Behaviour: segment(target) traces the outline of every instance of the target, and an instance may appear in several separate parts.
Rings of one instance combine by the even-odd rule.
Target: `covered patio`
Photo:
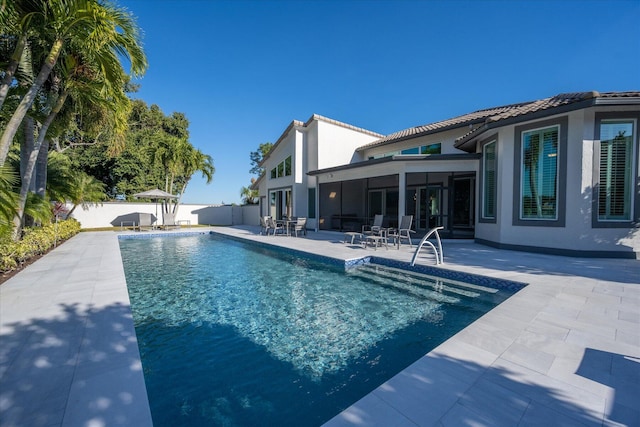
[[[370,225],[375,215],[380,214],[385,216],[384,227],[397,228],[399,219],[404,215],[412,215],[414,219],[412,227],[418,238],[437,226],[443,226],[442,235],[448,238],[474,238],[477,156],[468,154],[450,155],[403,155],[370,160],[343,166],[311,172],[317,179],[318,192],[317,201],[319,219],[318,230],[347,231],[360,231],[363,225]]]

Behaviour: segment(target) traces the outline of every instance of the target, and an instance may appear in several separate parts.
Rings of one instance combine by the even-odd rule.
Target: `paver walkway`
[[[63,244],[0,286],[0,423],[1,427],[26,426],[152,426],[151,417],[116,233],[97,233],[81,233]]]
[[[531,425],[617,425],[640,426],[640,270],[640,261],[615,259],[579,259],[499,250],[467,242],[447,241],[443,267],[530,283],[527,287],[328,422],[325,426],[388,426],[475,425],[498,426]],[[104,233],[81,233],[0,286],[0,426],[152,425],[116,236]],[[345,243],[342,233],[311,232],[307,238],[260,236],[252,227],[218,227],[215,231],[346,260],[370,254],[409,262],[413,253],[408,247],[373,250]],[[425,253],[418,263],[433,263],[433,256]]]

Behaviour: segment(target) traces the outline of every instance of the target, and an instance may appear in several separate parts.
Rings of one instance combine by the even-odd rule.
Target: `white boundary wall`
[[[152,219],[158,216],[157,224],[162,224],[162,214],[161,204],[149,203],[105,202],[97,206],[92,206],[85,210],[79,205],[71,216],[80,222],[82,228],[120,227],[122,223],[130,226],[132,221],[138,222],[139,214],[152,214]],[[175,221],[188,221],[192,224],[229,226],[234,225],[259,225],[259,205],[232,206],[227,204],[222,206],[193,204],[180,204]],[[67,208],[71,209],[73,205],[67,204]]]

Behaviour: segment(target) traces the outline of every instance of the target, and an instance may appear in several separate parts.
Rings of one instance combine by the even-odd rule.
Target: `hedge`
[[[76,235],[80,230],[80,223],[73,219],[69,219],[55,224],[50,224],[39,227],[26,228],[22,240],[15,242],[8,235],[0,236],[0,272],[7,272],[20,267],[31,258],[45,253],[55,245]]]

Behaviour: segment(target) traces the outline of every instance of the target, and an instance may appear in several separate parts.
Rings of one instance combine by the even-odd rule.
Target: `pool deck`
[[[523,282],[528,286],[326,423],[325,427],[350,426],[520,426],[533,425],[640,426],[640,261],[625,259],[593,259],[564,257],[500,250],[465,241],[444,241],[444,268]],[[0,286],[0,426],[148,426],[152,424],[116,232],[80,233]],[[307,237],[259,236],[255,227],[215,227],[216,232],[345,260],[371,255],[409,262],[414,252],[405,245],[400,249],[367,248],[343,242],[344,234],[328,232],[310,232]],[[417,263],[432,266],[435,257],[425,251]]]

